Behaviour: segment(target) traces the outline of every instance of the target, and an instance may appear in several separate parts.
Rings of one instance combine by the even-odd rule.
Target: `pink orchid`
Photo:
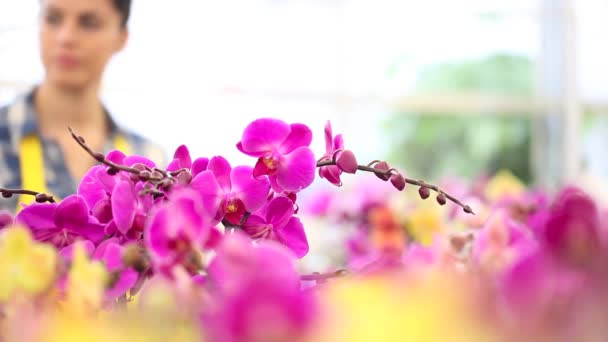
[[[140,196],[139,193],[144,189],[145,184],[131,174],[121,172],[115,175],[108,175],[105,166],[100,165],[92,168],[87,172],[79,184],[78,191],[92,209],[93,216],[106,225],[105,230],[106,234],[120,236],[122,241],[140,239],[143,229],[147,214],[154,204],[154,199],[150,196]],[[113,162],[129,166],[155,168],[155,163],[148,159],[140,156],[125,156],[121,151],[112,151],[105,157]]]
[[[238,225],[246,213],[251,213],[256,211],[262,207],[267,201],[270,185],[266,179],[257,179],[253,177],[253,169],[248,166],[239,166],[232,168],[226,159],[220,156],[211,159],[208,166],[208,170],[199,173],[191,182],[191,187],[199,192],[203,200],[203,204],[210,212],[215,213],[214,218],[218,222],[224,219],[229,223],[233,225]]]
[[[247,238],[237,232],[226,237],[220,246],[208,269],[208,280],[212,294],[212,308],[203,314],[203,329],[209,332],[209,337],[214,341],[284,341],[297,340],[305,334],[314,322],[317,306],[313,292],[301,290],[300,279],[296,269],[294,256],[282,246],[271,241],[264,241],[255,245]]]
[[[602,251],[602,239],[599,210],[593,200],[586,194],[579,189],[570,186],[560,192],[549,212],[544,225],[541,230],[541,240],[548,251],[560,261],[573,266],[578,266],[591,263]]]
[[[209,223],[211,219],[210,214],[206,212],[200,201],[200,196],[193,189],[181,189],[172,193],[168,201],[160,205],[147,222],[145,229],[144,238],[145,245],[149,252],[155,269],[170,275],[173,267],[177,265],[182,265],[192,272],[196,271],[199,253],[209,238],[214,228]]]
[[[178,174],[177,178],[181,180],[181,182],[186,184],[190,182],[191,179],[201,172],[207,169],[207,166],[209,162],[208,158],[198,158],[195,160],[193,162],[188,149],[185,145],[180,145],[174,153],[173,160],[169,164],[166,169],[166,170],[170,172],[185,169],[190,172],[182,174],[183,173]]]
[[[263,175],[268,175],[270,183],[275,192],[297,192],[307,187],[313,182],[316,165],[314,154],[309,147],[312,140],[312,133],[306,125],[300,124],[293,124],[289,125],[282,121],[274,119],[258,119],[249,124],[244,131],[241,141],[237,145],[238,150],[250,156],[259,158],[253,170],[254,177],[258,178]]]
[[[243,230],[254,239],[266,239],[278,241],[289,248],[299,258],[305,256],[309,250],[309,246],[304,228],[299,218],[294,217],[294,204],[288,197],[274,197],[262,211],[263,215],[257,213],[252,215],[248,218],[243,226]]]
[[[337,186],[341,186],[342,182],[340,176],[342,172],[355,173],[357,169],[357,161],[351,150],[344,150],[344,145],[341,133],[333,137],[331,124],[328,120],[325,129],[325,136],[326,152],[321,159],[321,161],[325,160],[329,160],[331,161],[335,159],[336,165],[323,166],[319,168],[319,176],[326,179],[331,183]]]
[[[124,247],[119,244],[119,240],[115,238],[106,240],[98,246],[93,256],[94,259],[101,260],[104,264],[107,270],[112,276],[112,281],[106,293],[106,298],[108,301],[112,301],[126,294],[136,283],[139,277],[139,273],[132,268],[125,265],[122,258]]]
[[[90,215],[88,206],[86,202],[81,196],[75,195],[71,195],[62,200],[60,203],[35,203],[26,207],[17,214],[14,221],[29,228],[37,241],[48,242],[59,248],[67,246],[80,239],[92,241],[95,244],[99,244],[104,238],[104,229],[102,224],[94,217]]]

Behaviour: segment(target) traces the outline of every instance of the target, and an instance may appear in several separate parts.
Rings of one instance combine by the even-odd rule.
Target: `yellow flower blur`
[[[410,213],[406,219],[408,231],[414,239],[423,245],[427,246],[431,245],[435,236],[435,235],[444,233],[443,223],[442,208],[434,203],[423,204],[418,208]]]
[[[433,274],[420,281],[408,282],[393,278],[346,279],[338,281],[326,288],[321,297],[327,308],[327,318],[319,329],[320,333],[314,336],[314,340],[327,342],[334,341],[364,342],[375,341],[391,342],[414,341],[418,342],[435,341],[465,342],[478,341],[488,342],[493,341],[492,337],[475,318],[474,314],[463,296],[466,292],[456,280],[444,275]]]
[[[501,170],[490,180],[486,186],[485,190],[485,194],[488,199],[493,202],[505,197],[522,195],[526,189],[525,185],[511,172],[507,170]]]
[[[104,266],[99,261],[89,260],[83,247],[79,245],[75,247],[71,269],[68,276],[67,299],[64,307],[69,310],[73,310],[78,313],[82,313],[93,312],[101,308],[104,297],[105,286],[109,278]]]
[[[35,242],[32,239],[30,232],[25,228],[17,226],[4,230],[0,236],[0,301],[5,301],[16,295],[17,293],[31,296],[39,294],[49,288],[55,278],[57,259],[56,251],[52,246]]]

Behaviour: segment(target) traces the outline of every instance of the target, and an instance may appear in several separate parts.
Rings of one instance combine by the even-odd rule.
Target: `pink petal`
[[[268,151],[255,152],[251,152],[244,150],[243,146],[241,142],[238,142],[236,145],[237,149],[241,152],[247,155],[254,157],[259,157],[265,154]]]
[[[266,178],[256,179],[253,176],[253,171],[251,167],[247,166],[236,166],[231,172],[232,194],[240,199],[249,213],[254,212],[266,203],[269,190],[270,190],[270,185]]]
[[[110,199],[106,197],[96,203],[92,209],[92,215],[101,223],[105,224],[112,220],[112,209]]]
[[[191,189],[183,192],[176,198],[172,198],[172,206],[171,211],[175,216],[172,223],[177,230],[181,230],[194,240],[199,240],[206,239],[209,233],[210,228],[209,221],[198,198],[195,194],[190,193]]]
[[[139,277],[139,273],[132,269],[133,268],[128,268],[121,272],[118,279],[112,288],[106,291],[106,299],[113,300],[123,295],[135,285]]]
[[[222,189],[226,193],[230,192],[231,187],[230,176],[231,171],[231,167],[228,161],[224,157],[218,156],[214,156],[209,162],[207,169],[212,171],[218,183]]]
[[[91,241],[86,240],[82,241],[78,241],[71,244],[63,248],[59,251],[59,255],[61,259],[67,262],[71,262],[73,257],[74,252],[77,245],[84,249],[86,255],[90,257],[95,249],[94,245]]]
[[[113,176],[107,173],[106,169],[102,167],[98,169],[96,173],[98,182],[103,185],[107,195],[111,194],[114,188],[116,183],[120,180],[126,178],[121,175],[117,175]]]
[[[344,149],[344,146],[342,134],[339,134],[334,137],[333,147],[333,151],[337,150]]]
[[[174,159],[167,165],[166,170],[167,171],[176,171],[182,169],[181,162],[179,159]]]
[[[80,226],[85,225],[89,222],[89,209],[85,201],[81,196],[75,195],[70,195],[59,203],[54,213],[54,221],[56,226],[60,228],[78,229]]]
[[[242,150],[251,153],[261,153],[277,149],[285,140],[289,136],[291,129],[286,123],[280,120],[265,118],[267,119],[259,119],[254,121],[247,126],[240,141]]]
[[[192,164],[191,172],[192,172],[193,177],[200,173],[201,172],[206,170],[209,162],[210,161],[206,158],[197,158]]]
[[[56,203],[34,203],[34,204],[27,206],[18,213],[15,218],[15,223],[29,227],[33,231],[40,229],[44,229],[55,228],[55,224],[53,219],[53,215],[58,204]]]
[[[137,155],[132,155],[127,157],[123,160],[123,165],[131,166],[138,163],[145,165],[153,169],[156,165],[153,161],[145,157]]]
[[[272,189],[275,193],[280,194],[284,192],[284,190],[277,182],[277,176],[275,175],[271,176],[268,176],[268,180],[270,184]]]
[[[266,216],[266,222],[271,223],[275,229],[280,228],[286,225],[291,217],[293,216],[294,212],[293,202],[289,198],[285,197],[277,197],[272,199],[268,205]]]
[[[278,228],[275,227],[274,231],[278,240],[290,249],[299,258],[303,257],[309,252],[309,247],[303,224],[301,223],[299,219],[295,217],[291,217],[289,221],[284,227]]]
[[[131,182],[126,181],[121,181],[115,187],[111,197],[112,215],[118,229],[122,234],[126,234],[132,226],[136,211],[137,200],[134,193]]]
[[[340,176],[342,172],[338,167],[334,165],[329,165],[331,166],[326,166],[319,168],[319,176],[326,179],[331,183],[337,186],[342,186],[342,182],[341,181]]]
[[[309,127],[303,124],[290,124],[291,133],[287,137],[282,143],[278,151],[282,154],[287,154],[302,146],[308,147],[312,141],[312,133]]]
[[[175,150],[173,158],[176,159],[180,160],[180,164],[181,168],[190,168],[192,165],[192,163],[189,151],[186,145],[181,145]]]
[[[126,156],[122,151],[116,150],[112,150],[106,155],[106,159],[116,164],[120,164],[123,165],[123,161],[126,157]]]
[[[103,242],[99,244],[95,250],[93,257],[95,260],[102,260],[105,253],[108,246],[112,244],[119,244],[119,239],[115,237],[113,237],[103,241]]]
[[[171,237],[168,230],[170,220],[172,219],[172,216],[165,206],[156,212],[146,228],[144,236],[145,245],[153,254],[162,258],[168,257],[170,255],[171,251],[168,246],[168,239]]]
[[[277,184],[284,189],[282,191],[297,192],[309,186],[314,180],[316,165],[316,161],[313,153],[311,149],[307,147],[301,147],[286,155],[285,154],[277,173]]]
[[[80,182],[78,186],[77,193],[83,197],[87,203],[90,208],[93,208],[97,202],[106,197],[107,195],[104,184],[99,181],[97,175],[98,170],[103,169],[103,172],[105,172],[105,166],[98,165],[89,169],[83,177]]]
[[[325,140],[326,152],[327,154],[331,154],[333,152],[332,139],[332,129],[330,121],[328,120],[326,124],[324,132],[325,136]]]
[[[260,232],[264,229],[267,228],[268,225],[264,219],[256,215],[253,215],[249,216],[242,228],[244,232],[253,237],[257,237]]]
[[[103,253],[101,257],[106,267],[109,272],[113,272],[120,269],[124,267],[122,259],[122,247],[115,242],[109,242],[105,244],[105,245],[101,253]]]
[[[212,227],[209,232],[209,235],[202,247],[206,250],[210,249],[214,249],[218,247],[220,244],[224,236],[216,227]]]
[[[73,229],[73,232],[89,240],[95,244],[99,244],[105,237],[105,233],[104,226],[96,222],[91,222],[78,227],[78,229]]]
[[[221,215],[220,208],[225,195],[217,181],[212,171],[207,170],[200,173],[194,178],[190,184],[191,188],[197,191],[201,197],[204,210],[218,221],[221,220]]]

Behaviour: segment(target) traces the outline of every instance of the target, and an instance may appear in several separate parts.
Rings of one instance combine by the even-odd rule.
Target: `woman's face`
[[[41,0],[40,30],[40,46],[42,62],[46,71],[46,81],[65,88],[80,89],[99,83],[106,65],[111,57],[123,48],[128,34],[126,29],[121,24],[121,15],[110,0]]]

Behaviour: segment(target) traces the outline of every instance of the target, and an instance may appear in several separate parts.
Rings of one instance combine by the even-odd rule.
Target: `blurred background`
[[[410,177],[433,180],[450,175],[472,179],[507,168],[528,184],[554,189],[573,180],[596,194],[606,193],[608,129],[608,44],[604,43],[608,28],[608,0],[463,0],[459,1],[355,0],[172,0],[135,0],[130,24],[131,36],[127,48],[112,61],[103,83],[104,102],[118,122],[160,143],[170,155],[179,144],[186,144],[195,156],[225,155],[233,164],[253,162],[234,148],[249,120],[270,116],[308,124],[316,135],[312,146],[319,156],[324,152],[323,131],[326,120],[331,120],[335,133],[344,133],[346,147],[355,151],[360,161],[386,159],[403,168]],[[37,82],[42,75],[37,46],[37,0],[0,0],[0,104],[5,104]]]

